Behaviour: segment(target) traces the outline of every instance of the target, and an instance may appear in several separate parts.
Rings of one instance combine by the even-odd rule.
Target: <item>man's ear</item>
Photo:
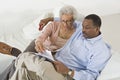
[[[97,26],[96,31],[100,31],[100,27],[98,27]]]

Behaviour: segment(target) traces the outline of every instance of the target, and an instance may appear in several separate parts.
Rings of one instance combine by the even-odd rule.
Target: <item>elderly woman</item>
[[[45,27],[44,28],[42,31],[42,34],[37,38],[35,42],[36,46],[35,49],[36,47],[37,52],[42,52],[46,49],[47,49],[54,52],[55,51],[63,46],[75,31],[75,26],[73,24],[74,21],[76,16],[75,10],[74,8],[69,6],[67,6],[63,7],[60,11],[60,21],[58,22],[55,21],[49,24]]]

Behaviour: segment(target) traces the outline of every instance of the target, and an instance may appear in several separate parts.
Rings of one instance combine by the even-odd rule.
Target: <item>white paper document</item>
[[[55,61],[51,52],[52,51],[45,50],[45,52],[41,53],[35,53],[36,55],[45,57],[46,58],[52,61]]]

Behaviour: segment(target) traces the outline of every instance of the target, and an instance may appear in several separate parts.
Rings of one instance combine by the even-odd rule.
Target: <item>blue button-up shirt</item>
[[[103,40],[101,34],[98,36],[94,38],[88,39],[84,38],[82,34],[82,30],[80,30],[81,32],[79,36],[69,44],[68,45],[62,52],[56,54],[56,56],[55,56],[57,60],[61,61],[63,63],[69,68],[73,70],[74,70],[74,74],[73,78],[76,80],[96,80],[102,69],[103,69],[110,58],[111,57],[110,48]]]

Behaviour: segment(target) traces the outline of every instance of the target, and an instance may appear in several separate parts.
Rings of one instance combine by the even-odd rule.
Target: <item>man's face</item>
[[[83,24],[82,22],[83,29],[82,27],[83,36],[86,38],[93,38],[99,35],[100,30],[99,27],[94,26],[93,21],[90,19],[84,19]]]
[[[70,28],[73,24],[74,20],[73,21],[73,16],[68,14],[63,14],[65,15],[62,15],[60,19],[61,19],[61,23],[62,22],[64,26],[70,26]]]

